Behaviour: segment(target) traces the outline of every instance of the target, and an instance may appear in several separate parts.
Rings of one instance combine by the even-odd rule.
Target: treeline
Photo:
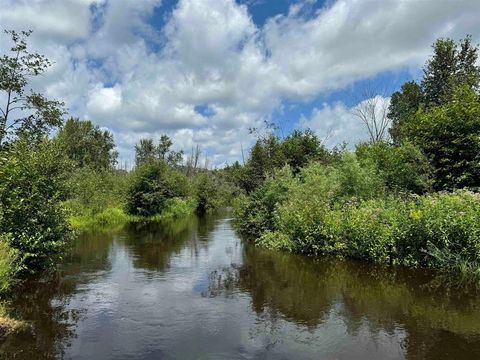
[[[258,139],[245,166],[236,165],[225,169],[245,192],[238,200],[235,209],[235,224],[239,231],[263,247],[310,254],[324,254],[349,257],[376,262],[446,269],[468,275],[480,275],[480,164],[480,69],[477,64],[478,47],[472,45],[470,36],[457,43],[450,39],[440,39],[433,44],[433,54],[426,64],[421,82],[409,81],[392,95],[387,117],[391,122],[389,138],[379,137],[384,121],[377,123],[374,106],[362,112],[362,120],[372,135],[370,141],[357,145],[353,152],[342,148],[326,150],[312,132],[296,132],[282,140],[271,131]]]

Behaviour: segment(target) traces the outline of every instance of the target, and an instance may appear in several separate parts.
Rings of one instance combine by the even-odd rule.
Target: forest
[[[318,256],[345,257],[383,264],[431,268],[447,273],[459,280],[477,283],[480,278],[480,70],[478,63],[478,49],[469,36],[460,41],[439,38],[434,44],[420,80],[407,82],[391,95],[391,102],[383,117],[376,116],[377,104],[368,102],[357,114],[371,136],[360,144],[340,144],[333,148],[327,148],[320,137],[311,130],[296,130],[285,136],[280,136],[274,123],[250,131],[256,140],[245,160],[214,169],[202,163],[200,147],[177,152],[169,135],[141,140],[135,146],[135,167],[123,170],[119,165],[114,136],[91,121],[70,117],[61,102],[31,90],[31,80],[46,71],[51,64],[43,55],[30,51],[28,44],[29,32],[7,31],[11,38],[11,52],[0,56],[0,89],[7,103],[0,106],[0,292],[5,297],[27,279],[53,272],[79,232],[92,227],[114,228],[129,223],[155,222],[214,212],[219,209],[233,207],[234,227],[246,240],[268,249]]]

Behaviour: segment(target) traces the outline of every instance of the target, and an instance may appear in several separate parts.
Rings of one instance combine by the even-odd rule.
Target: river
[[[337,259],[316,259],[302,256],[265,251],[243,242],[234,232],[228,214],[187,219],[160,224],[129,225],[119,230],[88,232],[79,236],[55,279],[32,282],[25,287],[11,305],[19,315],[32,323],[32,331],[8,338],[0,347],[0,358],[10,359],[246,359],[480,359],[480,294],[454,284],[447,286],[444,279],[428,271],[386,267]]]

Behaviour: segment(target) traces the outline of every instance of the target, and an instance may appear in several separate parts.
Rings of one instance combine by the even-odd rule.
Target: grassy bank
[[[338,166],[309,165],[296,178],[286,169],[278,172],[248,197],[239,198],[235,208],[235,222],[237,229],[262,247],[312,255],[333,255],[365,260],[378,263],[397,264],[415,267],[428,267],[480,278],[480,194],[468,191],[442,192],[423,195],[405,195],[386,192],[382,178],[373,167],[359,166],[357,158],[347,155]]]
[[[195,210],[195,202],[190,199],[183,199],[175,198],[169,200],[164,210],[159,214],[147,217],[127,214],[122,208],[114,207],[107,208],[96,213],[91,213],[85,212],[79,215],[74,215],[69,218],[72,228],[79,230],[99,227],[108,229],[120,227],[127,223],[137,222],[160,221],[167,219],[174,219],[184,217],[193,214]]]

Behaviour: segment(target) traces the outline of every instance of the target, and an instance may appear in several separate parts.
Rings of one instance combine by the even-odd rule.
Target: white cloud
[[[94,118],[97,115],[102,115],[119,110],[122,104],[122,92],[120,86],[116,85],[115,87],[103,87],[99,84],[90,91],[89,98],[87,105],[87,108]]]
[[[337,102],[331,105],[326,103],[320,108],[314,108],[311,113],[310,117],[302,116],[300,120],[300,127],[304,129],[308,128],[317,133],[320,138],[324,140],[324,144],[330,148],[345,142],[349,148],[353,148],[358,143],[369,139],[369,133],[364,123],[355,114],[355,110],[371,99],[367,99],[350,108],[341,102]],[[377,120],[382,116],[381,112],[388,108],[390,102],[390,98],[375,96]]]
[[[313,13],[306,10],[312,1],[297,1],[288,14],[271,17],[262,28],[255,25],[246,6],[231,0],[180,0],[171,13],[159,15],[160,0],[14,0],[0,0],[0,21],[5,28],[35,29],[32,45],[56,62],[51,70],[35,83],[36,88],[45,90],[50,96],[63,99],[74,116],[87,117],[114,132],[123,158],[132,158],[133,143],[143,136],[152,136],[166,132],[175,138],[177,145],[187,149],[198,142],[218,164],[239,159],[242,145],[246,149],[252,141],[246,129],[258,125],[282,107],[283,100],[305,103],[326,92],[343,88],[360,79],[365,79],[381,72],[409,68],[416,69],[424,63],[430,51],[429,45],[439,36],[449,36],[457,39],[470,32],[477,43],[480,39],[478,23],[480,8],[479,0],[446,0],[437,2],[406,0],[367,1],[353,0],[328,1],[325,6]],[[302,126],[308,125],[323,134],[333,127],[335,142],[346,141],[353,143],[365,135],[343,104],[326,104],[312,112],[311,117],[301,119]],[[8,46],[3,36],[0,51]],[[153,24],[166,24],[161,30]]]

